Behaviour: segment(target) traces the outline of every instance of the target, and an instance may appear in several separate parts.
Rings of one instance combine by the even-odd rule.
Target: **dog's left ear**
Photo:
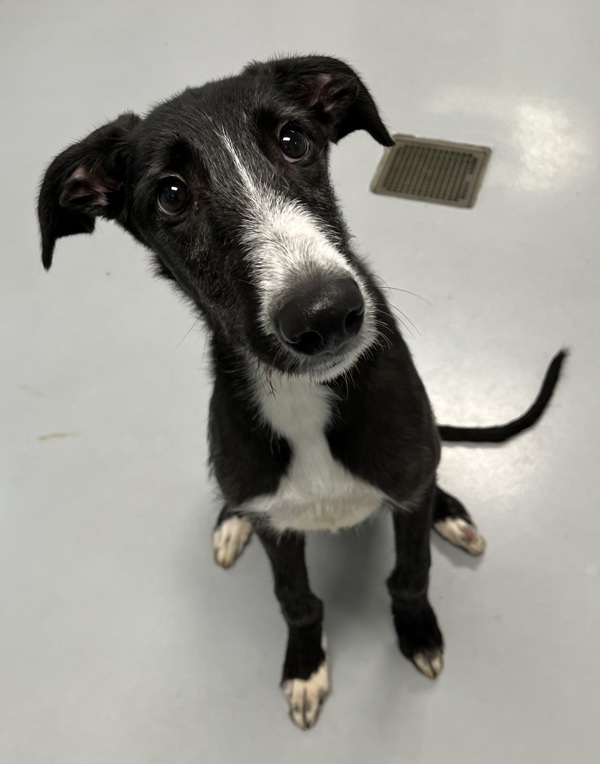
[[[128,157],[128,141],[130,132],[142,119],[133,113],[125,113],[113,121],[96,130],[83,140],[71,146],[56,157],[47,170],[41,186],[38,201],[38,213],[42,244],[42,262],[47,270],[51,266],[56,239],[73,234],[94,232],[95,218],[99,216],[110,219],[118,218],[123,209],[125,200],[124,187]]]
[[[342,61],[331,57],[309,56],[273,60],[263,63],[253,62],[244,69],[244,73],[255,75],[270,75],[287,96],[299,102],[305,107],[315,112],[329,128],[331,141],[336,142],[351,132],[364,129],[377,141],[384,146],[393,146],[394,142],[382,121],[374,101],[367,88],[353,69]]]

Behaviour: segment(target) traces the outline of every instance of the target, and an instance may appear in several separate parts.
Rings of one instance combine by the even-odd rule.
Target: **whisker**
[[[387,344],[389,349],[392,349],[393,345],[389,337],[384,333],[378,330],[377,335],[378,340],[385,340]],[[385,324],[380,320],[376,319],[374,322],[376,327],[381,327],[385,328]],[[380,347],[384,347],[380,343]]]
[[[189,330],[186,333],[181,340],[177,343],[176,348],[178,348],[192,331],[195,327],[199,320],[198,317],[193,323]]]
[[[420,337],[420,333],[418,329],[409,317],[402,311],[390,302],[390,306],[396,311],[398,315],[398,319],[402,325],[410,334],[414,339],[414,335],[412,331],[407,325],[399,316],[403,316],[411,325],[415,330]]]
[[[395,291],[399,291],[404,293],[409,294],[421,300],[430,306],[432,304],[429,300],[416,293],[412,292],[412,291],[396,287],[392,287],[386,284],[384,288]]]
[[[420,337],[420,333],[418,328],[410,318],[409,316],[396,306],[390,303],[394,309],[398,311],[411,325],[419,335]]]
[[[420,332],[416,326],[409,317],[398,308],[390,302],[383,305],[380,302],[376,301],[376,305],[385,309],[388,305],[397,312],[397,313],[405,317],[414,328],[420,336]],[[407,332],[414,338],[414,334],[404,321],[398,317],[398,320]],[[374,322],[377,324],[377,320]]]
[[[409,290],[388,285],[386,281],[380,276],[374,277],[379,281],[383,288],[395,291],[399,291],[408,294],[417,298],[423,301],[429,305],[431,305],[430,301],[418,294]]]

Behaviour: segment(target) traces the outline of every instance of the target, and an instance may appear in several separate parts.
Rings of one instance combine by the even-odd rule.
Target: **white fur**
[[[447,518],[434,524],[435,530],[443,537],[455,545],[476,556],[483,554],[486,544],[485,540],[478,532],[476,527],[472,525],[462,518]]]
[[[257,497],[246,505],[247,509],[268,514],[271,523],[277,530],[328,530],[333,531],[358,524],[377,511],[386,497],[372,485],[354,476],[332,456],[325,433],[331,413],[331,392],[326,388],[303,377],[290,377],[274,373],[265,378],[260,370],[255,380],[255,395],[260,413],[275,432],[286,439],[292,450],[291,462],[275,493]]]
[[[374,321],[375,305],[361,277],[335,245],[335,234],[325,229],[308,210],[296,202],[284,198],[271,189],[262,185],[252,176],[227,135],[221,134],[222,141],[235,166],[246,213],[243,229],[244,247],[248,258],[252,263],[252,277],[258,288],[260,303],[260,320],[263,330],[268,334],[274,335],[272,316],[283,296],[295,285],[315,276],[337,278],[347,276],[353,278],[359,286],[365,303],[363,326],[355,348],[338,368],[329,370],[322,378],[330,378],[350,368],[358,358],[375,341],[376,333]]]
[[[292,450],[291,464],[274,494],[257,497],[246,505],[246,509],[268,514],[271,524],[278,530],[335,530],[356,525],[377,511],[384,499],[382,493],[366,482],[355,477],[333,458],[325,434],[330,415],[331,392],[316,382],[344,373],[373,342],[376,335],[374,324],[374,304],[360,276],[334,244],[335,235],[324,230],[309,211],[296,202],[285,199],[256,180],[227,135],[222,132],[221,140],[234,165],[238,191],[244,198],[245,219],[242,230],[247,258],[252,262],[252,277],[256,282],[260,299],[260,320],[264,331],[273,335],[272,312],[290,288],[313,275],[350,276],[359,284],[365,301],[365,316],[362,330],[353,349],[336,365],[311,374],[313,382],[306,376],[291,377],[259,370],[253,380],[259,412],[275,432],[286,439]]]
[[[290,718],[300,729],[308,729],[316,723],[321,706],[330,690],[328,668],[326,658],[318,669],[307,680],[297,679],[289,679],[282,683],[282,690],[290,710]]]
[[[441,672],[443,667],[443,659],[441,651],[437,651],[434,653],[418,653],[413,656],[413,662],[420,671],[429,678],[432,679],[436,678]]]
[[[245,547],[250,537],[252,530],[252,526],[248,520],[237,516],[232,516],[220,524],[214,531],[212,540],[213,544],[213,550],[216,563],[225,568],[230,567],[240,555]]]

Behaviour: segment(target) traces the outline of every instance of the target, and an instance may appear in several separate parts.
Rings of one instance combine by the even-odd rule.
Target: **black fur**
[[[282,675],[282,682],[288,679],[307,679],[319,668],[325,657],[322,641],[323,603],[311,592],[305,560],[305,539],[303,534],[295,533],[275,535],[261,523],[258,527],[258,534],[271,563],[275,585],[275,592],[288,628],[288,641]]]
[[[392,613],[401,651],[410,660],[414,660],[417,654],[421,654],[429,662],[440,656],[443,650],[443,638],[437,623],[437,619],[427,597],[429,578],[430,556],[429,531],[433,516],[433,506],[436,490],[435,484],[431,484],[427,489],[416,511],[394,511],[392,514],[396,547],[396,564],[387,582],[392,601]]]
[[[281,345],[259,320],[260,297],[244,247],[243,226],[247,210],[223,151],[222,133],[227,133],[255,182],[309,211],[340,254],[359,276],[375,307],[378,341],[358,359],[349,373],[322,382],[333,392],[333,412],[325,434],[333,457],[351,473],[384,492],[392,512],[397,554],[396,566],[388,581],[400,650],[411,660],[418,654],[433,662],[440,656],[444,643],[428,598],[429,532],[432,523],[455,517],[473,523],[463,506],[436,486],[436,471],[440,455],[440,438],[425,390],[386,300],[368,270],[351,249],[348,232],[336,203],[328,172],[329,144],[363,128],[385,147],[393,143],[363,82],[345,63],[325,57],[305,57],[250,64],[240,75],[185,91],[154,109],[145,119],[126,113],[60,154],[49,166],[41,188],[38,206],[44,267],[51,267],[56,239],[77,233],[92,233],[96,216],[113,219],[153,252],[160,275],[173,281],[204,318],[212,339],[214,390],[210,406],[209,440],[211,465],[224,498],[219,525],[255,497],[274,493],[293,460],[293,448],[258,415],[247,368],[257,364],[292,375],[309,373],[316,363]],[[273,568],[276,591],[289,631],[283,679],[308,679],[323,662],[321,601],[310,591],[304,556],[304,535],[298,532],[276,533],[265,516],[249,514]],[[561,353],[553,363],[533,410],[507,428],[478,430],[442,427],[442,438],[500,441],[533,424],[547,405],[564,357]],[[157,187],[165,177],[178,178],[187,185],[190,203],[183,213],[171,218],[157,207]],[[309,137],[310,151],[297,165],[284,161],[276,136],[284,123],[294,123]]]

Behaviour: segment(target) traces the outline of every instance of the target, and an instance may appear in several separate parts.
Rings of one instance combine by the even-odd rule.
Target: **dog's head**
[[[366,87],[350,67],[333,58],[305,57],[251,64],[238,76],[189,89],[151,111],[145,119],[126,113],[60,154],[51,164],[42,183],[38,205],[44,267],[51,266],[56,239],[72,234],[93,232],[96,216],[115,220],[155,254],[160,273],[173,281],[200,308],[213,332],[229,347],[285,372],[330,379],[348,368],[375,341],[375,304],[365,279],[365,270],[348,247],[348,234],[336,205],[328,173],[329,144],[356,130],[365,129],[382,145],[394,144]]]

